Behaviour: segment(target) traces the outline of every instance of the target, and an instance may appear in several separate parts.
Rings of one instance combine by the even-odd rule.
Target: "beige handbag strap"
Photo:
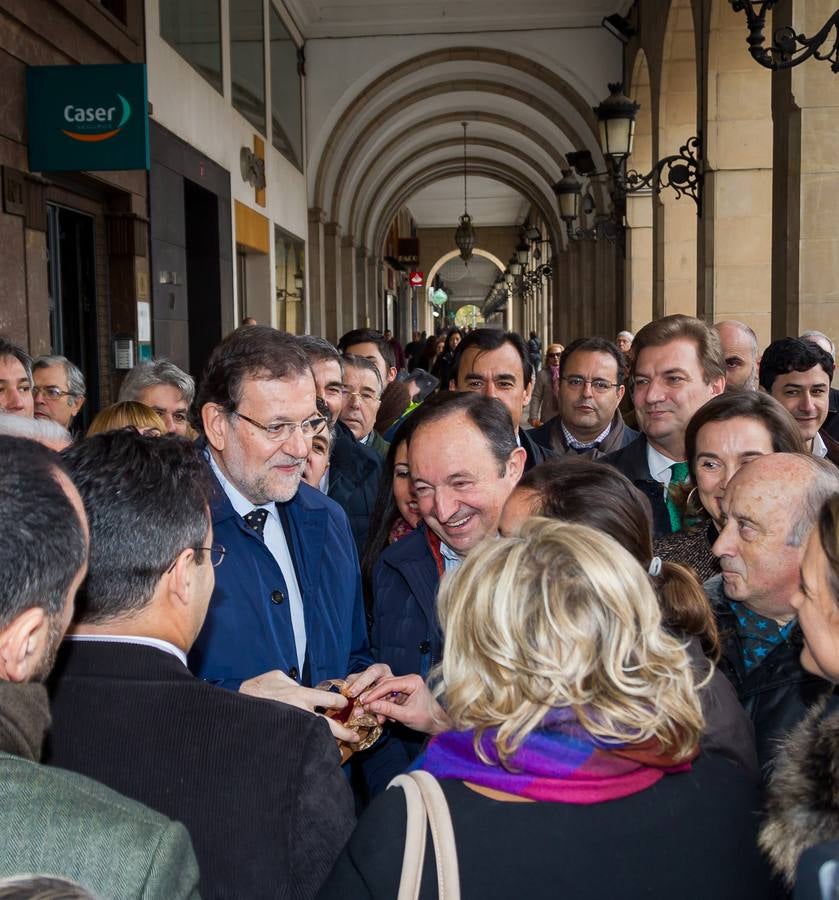
[[[436,861],[439,900],[460,900],[459,872],[454,834],[448,805],[440,785],[430,773],[420,770],[398,776],[391,781],[389,787],[395,786],[402,787],[405,792],[407,809],[406,838],[398,900],[419,900],[426,841],[426,823],[431,830]]]

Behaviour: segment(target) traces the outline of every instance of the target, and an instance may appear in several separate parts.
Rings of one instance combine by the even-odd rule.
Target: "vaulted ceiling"
[[[469,211],[479,225],[519,225],[532,207],[556,247],[565,239],[552,186],[560,177],[568,151],[588,149],[603,168],[593,107],[608,94],[607,83],[621,78],[621,44],[600,25],[604,16],[626,11],[631,0],[462,0],[457,3],[371,0],[287,0],[298,25],[306,38],[309,201],[326,222],[335,222],[346,239],[378,256],[392,218],[406,205],[419,226],[455,226],[463,208],[463,121],[468,125],[467,140]]]

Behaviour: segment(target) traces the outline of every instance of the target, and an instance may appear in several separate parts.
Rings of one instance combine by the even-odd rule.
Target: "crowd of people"
[[[247,323],[221,340],[197,381],[165,358],[138,364],[122,379],[117,402],[89,415],[83,372],[61,355],[37,358],[0,337],[0,559],[0,794],[7,824],[0,839],[0,896],[192,898],[389,898],[417,896],[728,898],[819,897],[839,859],[839,710],[832,695],[839,671],[839,397],[832,387],[836,347],[819,331],[777,340],[762,350],[747,325],[671,315],[615,337],[587,336],[564,344],[486,327],[414,336],[404,351],[391,334],[359,327],[336,343]]]

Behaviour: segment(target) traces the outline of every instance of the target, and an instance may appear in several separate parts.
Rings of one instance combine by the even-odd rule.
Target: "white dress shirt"
[[[187,658],[184,651],[167,641],[149,636],[94,634],[68,634],[65,639],[80,642],[107,642],[140,645],[152,647],[177,657],[187,667]]]
[[[812,449],[812,454],[818,458],[825,458],[827,455],[827,447],[820,434],[817,432],[813,438]]]
[[[671,459],[665,456],[653,447],[648,440],[646,452],[648,468],[653,479],[667,487],[671,479],[671,466],[681,461]]]
[[[263,532],[264,543],[278,564],[286,584],[294,639],[297,655],[299,672],[303,673],[307,641],[303,600],[290,551],[275,502],[271,502],[256,506],[243,495],[224,476],[211,453],[208,460],[212,469],[234,509],[242,518],[256,508],[265,509],[268,513]]]

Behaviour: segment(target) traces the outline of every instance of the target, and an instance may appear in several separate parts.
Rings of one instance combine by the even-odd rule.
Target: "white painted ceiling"
[[[604,16],[625,11],[631,4],[631,0],[520,0],[513,4],[506,0],[457,0],[453,2],[431,2],[427,0],[303,0],[285,0],[303,36],[307,39],[392,34],[415,34],[587,27],[599,25]]]
[[[468,211],[477,230],[482,226],[502,226],[522,223],[527,215],[529,204],[525,197],[502,183],[480,176],[469,176],[467,182]],[[406,203],[418,227],[456,227],[463,210],[463,178],[447,178],[432,184],[413,195]]]

